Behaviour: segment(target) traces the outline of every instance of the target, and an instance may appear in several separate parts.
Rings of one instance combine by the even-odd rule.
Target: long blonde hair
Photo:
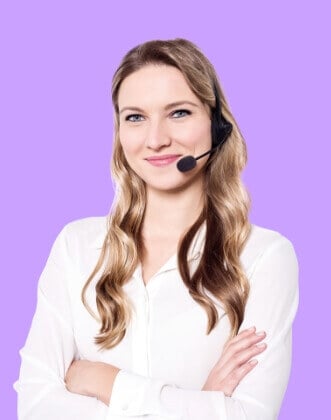
[[[208,317],[207,335],[211,332],[218,322],[218,312],[213,302],[204,290],[211,292],[223,305],[231,323],[231,331],[230,338],[236,335],[243,320],[246,302],[249,292],[249,284],[240,261],[240,254],[252,228],[248,218],[250,203],[250,197],[240,178],[241,172],[247,163],[247,150],[243,137],[230,111],[213,66],[196,45],[185,39],[177,38],[173,40],[154,40],[146,42],[131,49],[123,58],[113,77],[112,86],[112,99],[114,107],[114,143],[111,168],[116,187],[116,193],[112,208],[107,219],[107,232],[97,264],[87,280],[82,292],[82,301],[92,316],[101,322],[100,332],[94,339],[101,349],[109,349],[117,345],[123,338],[132,315],[131,306],[123,290],[123,285],[129,281],[143,254],[144,247],[141,236],[141,228],[145,213],[146,199],[145,184],[128,165],[119,140],[119,120],[118,95],[121,84],[126,77],[148,64],[161,64],[173,66],[180,70],[194,94],[212,110],[215,106],[214,84],[217,89],[221,103],[222,114],[233,126],[232,133],[220,150],[211,156],[205,168],[205,183],[206,191],[204,208],[200,216],[183,236],[178,249],[178,263],[181,276],[192,298],[205,309]],[[206,221],[206,236],[204,249],[197,270],[191,275],[188,265],[187,256],[190,245],[199,228]],[[98,319],[86,302],[86,291],[92,280],[103,266],[103,271],[95,287],[96,293],[96,304],[99,315]]]

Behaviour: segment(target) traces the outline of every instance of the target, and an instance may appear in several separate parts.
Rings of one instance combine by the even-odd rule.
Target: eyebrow
[[[186,104],[189,104],[193,106],[198,107],[198,105],[190,101],[186,101],[188,100],[184,101],[179,101],[171,103],[167,105],[166,105],[164,109],[167,110],[173,107]],[[120,114],[126,110],[132,110],[141,112],[145,112],[141,108],[133,106],[125,106],[127,107],[123,107],[120,111]]]

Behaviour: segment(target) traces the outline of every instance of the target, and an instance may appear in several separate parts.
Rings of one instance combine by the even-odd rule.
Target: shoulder
[[[249,236],[242,253],[243,261],[247,268],[246,273],[250,287],[249,295],[245,309],[245,326],[255,325],[257,329],[266,330],[269,337],[269,350],[271,347],[271,342],[276,343],[280,339],[284,340],[284,334],[288,333],[296,313],[299,301],[299,265],[294,247],[290,239],[280,232],[260,226],[253,225]]]
[[[64,225],[57,237],[56,242],[60,242],[66,249],[68,254],[72,256],[83,253],[89,250],[99,250],[102,248],[103,242],[107,233],[107,216],[93,216],[74,220]]]
[[[104,240],[107,234],[108,216],[92,216],[71,221],[64,225],[58,234],[53,244],[49,258],[59,267],[61,267],[61,272],[70,272],[70,280],[73,284],[76,280],[74,280],[75,273],[78,275],[83,275],[83,278],[92,271],[97,262],[101,252]]]
[[[63,288],[59,287],[61,283],[64,288],[81,287],[88,275],[92,270],[95,265],[100,253],[105,236],[107,232],[107,217],[102,216],[100,217],[90,217],[74,220],[64,225],[57,235],[54,241],[45,266],[39,281],[39,287],[43,292],[51,300],[51,296],[57,296]]]
[[[100,244],[101,240],[101,246],[105,235],[107,231],[107,216],[91,216],[85,218],[77,219],[70,222],[63,226],[63,231],[65,235],[71,238],[77,238],[81,240],[86,241],[92,244]]]
[[[251,230],[241,254],[241,261],[248,275],[252,274],[256,267],[264,262],[271,268],[279,263],[291,265],[295,269],[299,268],[296,253],[292,241],[283,234],[275,230],[253,224],[251,224]]]

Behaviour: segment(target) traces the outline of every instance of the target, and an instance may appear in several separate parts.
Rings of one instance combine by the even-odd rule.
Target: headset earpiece
[[[211,129],[212,143],[212,147],[220,146],[224,143],[231,133],[233,127],[231,123],[226,120],[223,116],[221,112],[221,104],[215,83],[213,87],[215,98],[215,106],[212,111]]]

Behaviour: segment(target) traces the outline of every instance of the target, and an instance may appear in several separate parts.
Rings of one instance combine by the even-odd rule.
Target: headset
[[[212,110],[211,127],[212,148],[208,151],[196,157],[190,155],[182,157],[177,163],[177,169],[181,172],[186,172],[193,169],[196,165],[197,160],[213,152],[217,149],[220,149],[227,139],[231,133],[233,127],[231,123],[224,118],[221,111],[221,103],[220,99],[215,82],[213,84],[213,89],[215,97],[215,106]]]

